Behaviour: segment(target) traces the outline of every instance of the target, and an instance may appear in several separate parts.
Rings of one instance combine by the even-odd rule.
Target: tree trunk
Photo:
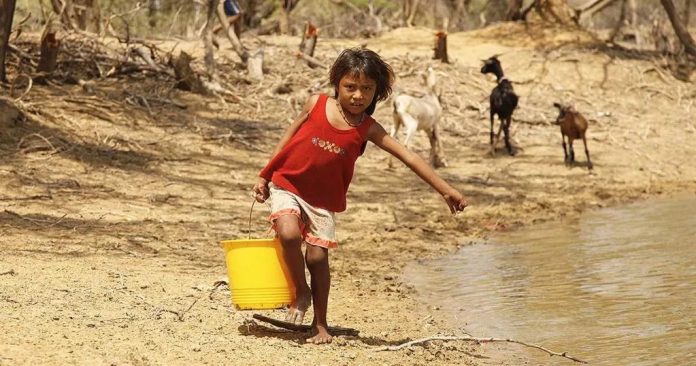
[[[684,25],[687,30],[689,28],[690,20],[691,6],[692,0],[684,0]]]
[[[294,6],[292,0],[282,0],[281,13],[279,19],[279,28],[280,34],[286,35],[290,34],[290,18],[289,16],[290,12]]]
[[[454,7],[452,18],[452,26],[455,31],[463,30],[464,24],[465,16],[467,13],[467,0],[456,0]]]
[[[41,49],[40,59],[37,67],[37,71],[44,72],[49,74],[55,71],[57,64],[57,58],[60,45],[60,41],[57,36],[60,27],[57,23],[52,21],[46,28],[45,32],[42,36],[40,49]]]
[[[214,58],[213,31],[216,14],[216,10],[218,6],[218,0],[208,0],[207,21],[204,31],[203,37],[205,50],[204,62],[206,67],[207,72],[211,80],[217,80],[217,72]]]
[[[614,28],[609,36],[609,42],[614,43],[615,39],[616,38],[623,27],[625,22],[626,16],[627,5],[627,0],[622,0],[620,15],[618,20]]]
[[[437,59],[444,63],[449,63],[447,49],[447,33],[444,31],[440,31],[436,33],[436,38],[434,50],[434,55],[433,59]]]
[[[194,33],[197,28],[199,19],[200,18],[201,8],[201,4],[198,2],[194,1],[192,4],[194,13],[193,18],[191,22],[187,23],[186,30],[186,36],[189,40],[190,39],[194,37]]]
[[[585,5],[580,9],[579,8],[580,14],[580,19],[590,18],[597,12],[601,10],[614,3],[617,0],[596,0]]]
[[[162,6],[161,5],[161,1],[159,0],[149,0],[148,13],[148,18],[149,26],[154,28],[157,24],[158,13],[160,12]]]
[[[418,7],[420,0],[407,0],[409,3],[408,8],[409,12],[407,15],[406,25],[409,27],[412,27],[418,8]]]
[[[76,17],[78,28],[84,30],[92,30],[99,34],[101,31],[101,25],[100,12],[98,0],[75,0],[71,8],[75,12],[72,16]]]
[[[218,5],[215,9],[220,26],[221,25],[234,49],[244,64],[249,57],[248,52],[244,48],[242,44],[234,30],[234,28],[230,26],[227,20],[227,17],[224,12],[224,8]],[[211,41],[212,39],[212,32],[213,32],[211,27]]]
[[[10,33],[11,33],[13,17],[15,9],[15,0],[0,0],[0,81],[6,81],[5,61],[6,51],[8,47]]]
[[[248,59],[247,66],[247,70],[250,77],[255,80],[259,80],[263,79],[263,63],[264,53],[262,48],[260,48]]]
[[[686,52],[695,57],[696,57],[696,44],[686,28],[681,22],[678,15],[672,0],[660,0],[667,13],[671,23],[677,36],[683,45]]]
[[[192,61],[192,57],[182,50],[179,56],[175,60],[173,66],[177,82],[176,86],[178,89],[190,91],[201,94],[205,94],[208,92],[192,69],[189,63]]]
[[[577,14],[568,4],[566,0],[535,0],[534,3],[536,10],[543,19],[546,15],[550,15],[558,24],[569,25],[577,24],[578,20]],[[525,16],[525,12],[523,9],[523,17]]]
[[[523,0],[510,0],[505,14],[504,19],[508,21],[513,21],[522,20],[522,12]]]
[[[61,18],[62,23],[71,29],[77,29],[78,27],[73,23],[72,18],[75,16],[74,12],[72,0],[50,0],[55,13],[59,15]]]
[[[636,44],[638,47],[642,47],[643,43],[642,35],[641,34],[638,23],[638,10],[636,0],[629,0],[629,6],[631,10],[631,14],[630,23],[631,29],[634,35]]]
[[[303,35],[302,40],[298,49],[305,54],[313,57],[318,35],[318,28],[311,23],[307,21]]]

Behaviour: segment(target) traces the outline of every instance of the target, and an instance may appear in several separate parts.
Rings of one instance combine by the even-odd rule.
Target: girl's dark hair
[[[394,73],[391,67],[375,52],[365,48],[357,47],[343,50],[334,63],[329,72],[329,80],[334,87],[335,93],[335,97],[338,97],[338,89],[340,80],[347,74],[358,75],[363,74],[376,82],[376,87],[375,96],[365,112],[370,116],[374,112],[377,102],[387,99],[392,92],[392,87],[394,80]]]

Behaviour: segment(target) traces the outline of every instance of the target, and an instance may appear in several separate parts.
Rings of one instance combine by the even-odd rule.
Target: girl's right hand
[[[269,181],[263,178],[259,177],[259,179],[255,186],[252,189],[255,196],[256,201],[260,203],[264,202],[268,199],[269,195]]]
[[[461,195],[457,190],[452,189],[451,193],[444,194],[443,197],[449,207],[452,214],[456,214],[456,213],[464,210],[468,205],[466,200],[463,195]]]

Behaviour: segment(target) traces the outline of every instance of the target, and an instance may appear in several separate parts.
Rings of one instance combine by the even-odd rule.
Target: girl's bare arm
[[[442,195],[453,214],[462,210],[468,205],[465,199],[459,192],[437,175],[430,165],[416,154],[406,148],[388,134],[382,126],[378,123],[373,123],[368,132],[368,140],[372,142],[379,147],[399,159],[420,177]]]
[[[269,164],[273,159],[276,156],[295,134],[307,119],[311,111],[314,107],[318,99],[318,95],[312,95],[306,101],[301,112],[295,120],[287,127],[272,153],[269,160]],[[263,202],[269,197],[268,180],[262,177],[259,177],[257,182],[252,189],[258,202]]]
[[[283,135],[273,151],[269,161],[273,159],[282,149],[292,137],[298,131],[300,127],[307,119],[309,114],[314,107],[318,99],[318,95],[312,95],[306,101],[301,112],[295,120],[285,130]]]

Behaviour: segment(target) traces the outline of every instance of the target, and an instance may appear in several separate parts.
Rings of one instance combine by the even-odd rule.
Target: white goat
[[[435,168],[447,166],[442,148],[439,132],[439,123],[442,113],[442,107],[440,102],[440,98],[436,89],[437,79],[435,71],[430,65],[423,76],[426,87],[426,94],[421,97],[415,97],[404,94],[399,95],[394,98],[393,105],[393,111],[394,123],[390,135],[395,138],[402,124],[406,130],[406,137],[403,143],[406,149],[414,133],[418,130],[425,131],[428,135],[431,147],[430,156],[430,162]],[[393,167],[392,161],[390,157],[389,164],[389,168]]]

